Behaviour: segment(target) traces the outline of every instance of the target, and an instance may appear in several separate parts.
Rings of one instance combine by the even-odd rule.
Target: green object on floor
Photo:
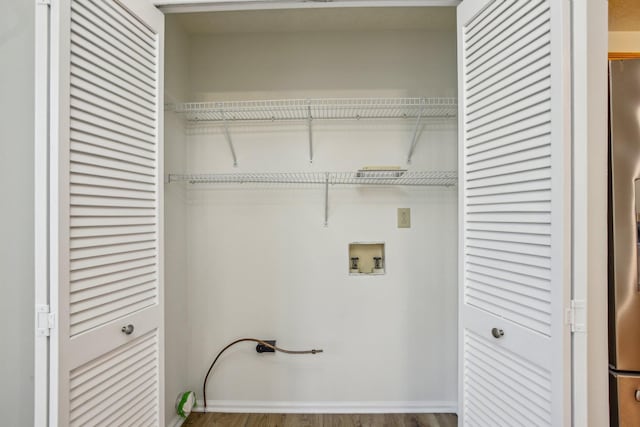
[[[194,391],[188,391],[179,395],[176,405],[177,414],[186,419],[189,414],[190,414],[192,410],[196,405],[196,399]]]

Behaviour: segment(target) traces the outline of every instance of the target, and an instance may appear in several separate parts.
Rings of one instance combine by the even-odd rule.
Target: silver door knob
[[[122,327],[121,331],[125,334],[128,335],[132,334],[134,330],[134,326],[132,324],[128,324],[128,325]]]
[[[640,402],[640,390],[636,390],[635,393],[635,400],[639,402]]]
[[[496,328],[492,328],[491,333],[492,334],[494,338],[498,339],[504,336],[504,331],[501,329]]]

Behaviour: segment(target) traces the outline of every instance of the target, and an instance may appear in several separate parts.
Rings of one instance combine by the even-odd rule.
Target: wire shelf
[[[363,170],[352,172],[294,172],[272,173],[241,173],[219,174],[170,174],[168,182],[185,182],[193,184],[243,184],[247,183],[266,184],[319,184],[370,185],[430,186],[453,186],[457,184],[457,173],[453,171],[410,171],[398,170],[380,171]]]
[[[373,119],[415,119],[419,117],[455,117],[457,113],[457,98],[338,98],[330,99],[300,99],[245,101],[189,103],[176,104],[175,111],[184,115],[190,121],[226,122],[241,121],[275,121],[341,119],[346,120]]]

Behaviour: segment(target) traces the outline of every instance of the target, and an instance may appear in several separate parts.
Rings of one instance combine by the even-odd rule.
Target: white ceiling
[[[212,12],[169,15],[171,19],[175,19],[189,34],[255,33],[266,32],[287,32],[389,30],[426,30],[431,31],[454,30],[456,22],[455,7],[403,7],[401,8],[339,8],[236,11]]]

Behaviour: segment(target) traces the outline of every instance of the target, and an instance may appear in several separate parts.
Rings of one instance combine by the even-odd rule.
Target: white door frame
[[[602,0],[598,2],[573,2],[574,78],[574,164],[573,168],[574,180],[574,279],[573,288],[574,298],[586,300],[585,324],[586,331],[574,336],[573,349],[574,388],[573,407],[575,425],[603,425],[608,423],[606,297],[606,248],[606,191],[602,178],[606,172],[606,153],[603,149],[607,126],[603,113],[603,99],[606,106],[606,91],[601,82],[606,79],[606,71],[598,68],[604,52],[606,56],[607,4]],[[50,35],[49,6],[46,1],[35,0],[35,97],[34,178],[35,306],[49,306],[48,284],[49,204],[48,148],[49,144],[49,39]],[[266,0],[155,0],[152,2],[166,13],[205,11],[299,8],[400,6],[455,6],[461,2],[456,0],[356,0],[322,3],[293,0],[272,1]],[[49,400],[48,387],[48,371],[49,339],[37,330],[39,326],[45,326],[46,315],[35,313],[34,426],[47,426]]]
[[[608,387],[607,272],[607,99],[607,51],[608,9],[606,1],[573,1],[572,5],[573,71],[573,180],[573,300],[586,302],[584,310],[575,314],[582,327],[573,334],[573,421],[576,426],[603,426],[609,423]]]
[[[251,10],[260,10],[312,8],[368,7],[416,7],[439,6],[456,6],[463,0],[338,0],[328,1],[288,0],[186,0],[153,0],[153,4],[160,8],[165,13],[182,13]]]
[[[34,160],[34,282],[35,303],[34,310],[35,315],[34,372],[34,426],[40,427],[48,425],[49,392],[49,281],[49,178],[48,174],[49,164],[49,88],[50,78],[49,74],[50,30],[50,6],[43,2],[36,2],[35,13],[35,63]]]

